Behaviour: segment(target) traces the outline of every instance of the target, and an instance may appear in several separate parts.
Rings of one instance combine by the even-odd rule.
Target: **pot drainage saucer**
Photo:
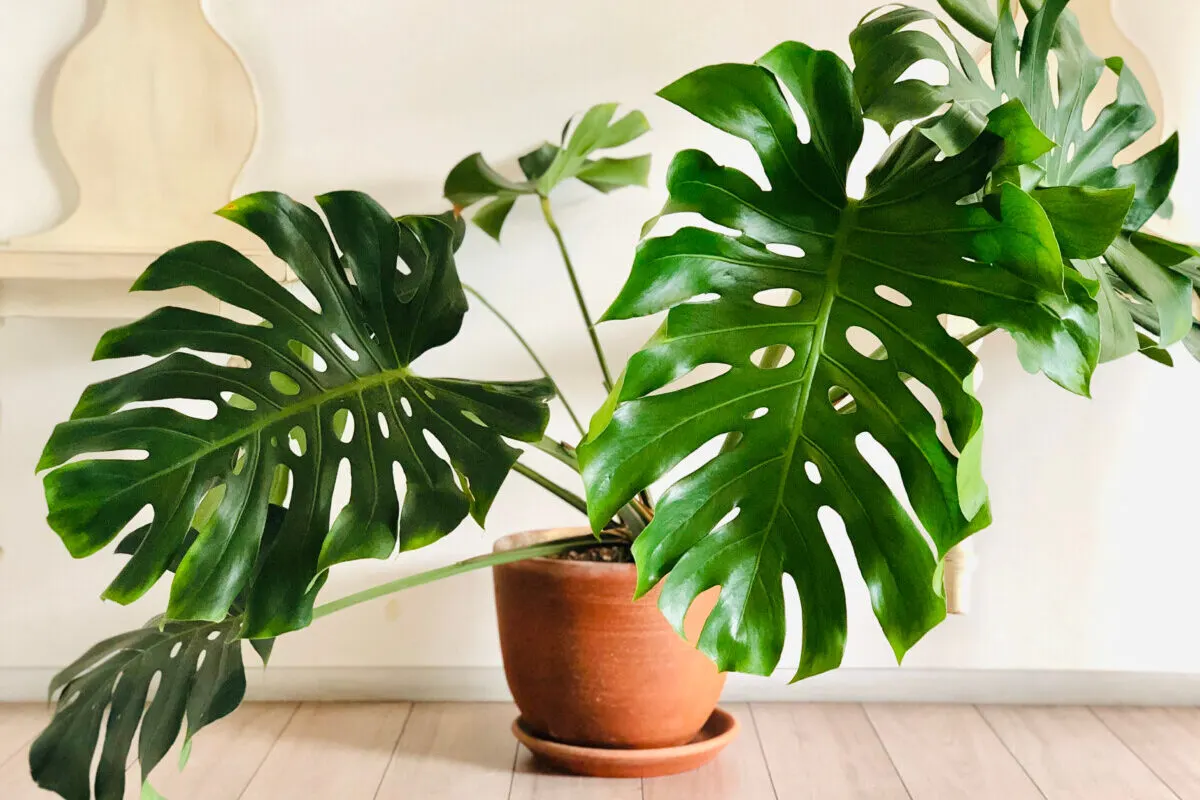
[[[740,726],[735,717],[717,707],[694,740],[681,746],[646,749],[625,749],[594,747],[567,744],[540,737],[527,729],[519,717],[512,723],[513,735],[523,744],[545,765],[571,773],[600,777],[652,777],[673,774],[695,769],[709,762],[739,734]]]

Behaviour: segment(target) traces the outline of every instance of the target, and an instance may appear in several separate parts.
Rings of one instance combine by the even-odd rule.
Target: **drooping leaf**
[[[125,795],[126,770],[135,735],[143,782],[171,748],[183,729],[188,741],[197,731],[232,712],[241,703],[246,685],[236,618],[220,622],[162,622],[156,618],[144,627],[118,635],[97,644],[55,677],[50,692],[59,698],[51,722],[32,744],[28,762],[36,784],[69,800],[121,800]],[[100,750],[93,783],[90,777],[93,754]],[[156,675],[159,680],[151,698],[151,685]]]
[[[246,684],[238,634],[240,623],[235,614],[221,623],[165,622],[157,617],[143,628],[121,634],[96,645],[53,679],[49,693],[60,698],[54,717],[32,746],[30,767],[37,782],[70,800],[90,799],[89,778],[97,751],[101,753],[94,786],[97,800],[122,797],[123,781],[135,731],[142,720],[137,752],[142,771],[142,783],[176,741],[185,717],[187,722],[178,765],[183,770],[196,732],[231,712],[240,703]],[[581,535],[487,554],[407,576],[323,605],[319,613],[323,614],[437,580],[528,558],[544,557],[589,544],[617,544],[628,540],[609,534]],[[250,640],[265,662],[272,640]],[[282,516],[273,510],[268,527],[277,525]],[[161,673],[156,692],[150,690],[156,673]],[[106,708],[109,712],[107,727],[103,722]]]
[[[1169,346],[1191,327],[1179,323],[1180,293],[1171,272],[1154,260],[1138,260],[1138,280],[1124,279],[1134,295],[1112,291],[1118,262],[1129,264],[1118,243],[1111,252],[1095,252],[1105,238],[1114,243],[1120,228],[1133,233],[1166,207],[1179,162],[1178,137],[1174,135],[1132,162],[1118,166],[1113,162],[1124,149],[1139,142],[1155,125],[1155,116],[1136,77],[1121,58],[1101,59],[1088,48],[1066,0],[1024,4],[1029,18],[1023,33],[1019,33],[1008,0],[1000,0],[998,19],[989,14],[983,3],[966,0],[939,0],[940,5],[969,31],[991,44],[990,81],[984,77],[965,47],[939,19],[924,10],[903,6],[867,16],[850,38],[856,58],[855,79],[866,115],[889,129],[904,120],[922,121],[921,128],[948,153],[955,153],[983,129],[984,114],[1008,98],[1020,98],[1036,124],[1058,144],[1038,159],[1034,197],[1044,205],[1055,227],[1063,254],[1069,259],[1096,259],[1070,264],[1084,276],[1098,282],[1102,331],[1101,358],[1107,361],[1138,351],[1135,320],[1153,316],[1160,347]],[[1113,194],[1109,211],[1091,220],[1078,216],[1069,191],[1123,190],[1131,193],[1120,227],[1113,224],[1119,197]],[[942,87],[917,78],[898,79],[914,65],[930,60],[946,66],[950,80]],[[1084,112],[1093,101],[1105,70],[1117,76],[1116,94],[1087,125]],[[951,40],[955,58],[918,26],[933,19]],[[1050,55],[1057,61],[1057,85],[1051,88]],[[953,103],[950,113],[930,118],[946,103]],[[1081,234],[1089,240],[1081,249]]]
[[[250,325],[170,306],[103,336],[96,357],[166,356],[147,366],[87,388],[69,421],[57,427],[42,456],[50,523],[75,557],[90,555],[108,544],[145,505],[155,512],[149,529],[104,596],[122,603],[133,602],[174,566],[168,618],[219,621],[244,596],[244,635],[260,639],[305,626],[328,567],[350,559],[377,558],[428,544],[453,530],[469,513],[481,522],[519,453],[504,440],[538,440],[547,422],[547,382],[487,383],[421,377],[409,366],[416,357],[453,339],[467,305],[452,259],[462,235],[461,222],[449,216],[393,218],[364,194],[340,192],[318,197],[334,236],[314,211],[281,194],[257,193],[233,202],[220,213],[256,234],[295,271],[320,308],[315,312],[234,250],[217,242],[196,242],[172,250],[153,263],[133,287],[149,291],[190,285],[263,318],[268,325]],[[267,549],[262,539],[273,488],[281,471],[290,476],[291,493],[275,545]],[[216,416],[204,420],[164,406],[126,408],[128,404],[179,399],[210,401]],[[210,489],[227,487],[210,523],[189,540],[197,510]],[[350,501],[331,520],[334,486],[343,461],[349,466]],[[217,364],[193,352],[240,356],[248,366]],[[292,342],[309,347],[319,359],[320,370],[296,355]],[[397,463],[406,481],[402,508],[392,471]],[[105,457],[111,451],[144,451],[141,461]],[[430,444],[440,442],[448,462]]]
[[[982,190],[994,169],[1020,165],[1014,154],[1041,155],[1035,143],[1045,141],[1017,102],[993,111],[990,128],[959,155],[938,160],[937,146],[917,131],[899,140],[870,175],[865,198],[848,198],[845,174],[862,141],[862,117],[849,70],[835,55],[792,42],[778,46],[755,65],[727,64],[700,69],[662,90],[661,96],[755,148],[771,189],[695,150],[678,153],[669,170],[666,213],[695,212],[741,236],[691,227],[641,244],[628,280],[605,319],[623,319],[668,311],[664,327],[631,361],[579,450],[594,527],[604,523],[615,509],[715,437],[735,433],[736,443],[665,490],[652,521],[635,543],[641,593],[663,580],[660,608],[677,627],[697,594],[720,585],[720,597],[699,638],[699,647],[723,669],[768,674],[779,660],[785,632],[783,576],[794,577],[801,601],[803,637],[798,679],[839,665],[846,634],[846,607],[840,574],[817,514],[828,506],[842,519],[883,630],[899,657],[943,617],[946,607],[935,586],[938,559],[987,520],[981,476],[960,474],[956,449],[976,464],[981,409],[965,385],[977,359],[939,324],[938,314],[952,314],[1012,331],[1028,360],[1070,390],[1085,393],[1096,355],[1095,305],[1082,283],[1066,271],[1049,221],[1037,202],[1013,183],[999,187],[997,207],[962,200]],[[895,460],[917,519],[913,519],[862,451],[869,435]],[[906,385],[906,378],[928,387],[940,403],[955,449],[940,442],[933,417]],[[725,374],[683,389],[668,386],[704,363],[728,365]],[[808,117],[810,142],[801,142],[781,83]],[[882,353],[850,343],[858,335],[874,336]],[[792,291],[784,305],[764,292]],[[936,545],[928,546],[917,520]]]
[[[518,198],[524,195],[548,196],[560,183],[575,178],[604,193],[630,186],[646,186],[651,156],[645,155],[625,158],[591,157],[596,151],[612,149],[632,142],[650,129],[643,112],[633,111],[614,121],[617,103],[594,105],[576,121],[570,119],[564,127],[561,146],[547,142],[517,158],[525,181],[509,180],[488,164],[478,152],[458,162],[448,175],[444,185],[444,195],[458,208],[465,208],[485,200],[489,201],[474,214],[473,221],[489,235],[498,240],[508,214]]]

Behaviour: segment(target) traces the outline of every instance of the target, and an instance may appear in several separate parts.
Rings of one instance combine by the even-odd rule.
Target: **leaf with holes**
[[[948,153],[956,153],[982,131],[985,114],[1009,98],[1021,98],[1036,124],[1058,144],[1021,171],[1023,179],[1054,224],[1063,254],[1075,269],[1098,285],[1101,323],[1101,360],[1111,360],[1140,350],[1155,358],[1158,350],[1139,346],[1138,327],[1153,332],[1161,348],[1178,341],[1194,327],[1190,307],[1192,287],[1164,264],[1129,254],[1128,237],[1164,208],[1178,168],[1178,138],[1175,134],[1130,163],[1118,166],[1113,163],[1126,148],[1139,146],[1156,118],[1136,77],[1121,58],[1100,59],[1085,45],[1076,16],[1066,10],[1067,0],[1049,0],[1032,9],[1023,34],[1019,35],[1008,0],[1001,0],[998,17],[978,4],[961,0],[939,0],[940,5],[967,29],[992,45],[989,83],[965,46],[932,13],[905,6],[867,15],[850,37],[856,59],[855,82],[866,115],[889,128],[905,120],[922,120],[921,129]],[[1089,124],[1084,111],[1098,99],[1097,90],[1106,70],[1117,77],[1116,94]],[[939,62],[949,73],[943,86],[903,75],[922,62]],[[935,20],[956,51],[953,57],[919,25]],[[950,113],[926,119],[946,103],[953,103]],[[1076,201],[1084,193],[1093,201],[1083,207]],[[1123,282],[1131,293],[1116,290]],[[1051,57],[1058,67],[1051,76]]]
[[[773,49],[757,65],[727,64],[700,69],[662,90],[661,96],[755,148],[771,188],[694,150],[678,153],[669,170],[667,212],[694,212],[740,236],[691,227],[642,243],[622,292],[605,315],[610,321],[669,311],[662,329],[632,360],[580,449],[593,525],[716,437],[733,434],[735,443],[664,491],[652,522],[634,544],[641,595],[665,577],[659,606],[677,627],[697,594],[720,585],[720,597],[698,640],[721,669],[769,674],[778,663],[785,633],[783,577],[793,576],[801,599],[803,640],[798,679],[839,665],[848,624],[841,576],[817,513],[826,506],[841,517],[882,628],[899,657],[946,614],[934,577],[938,559],[987,518],[982,482],[958,481],[958,451],[974,457],[981,407],[965,386],[977,361],[969,350],[945,331],[937,315],[952,314],[1012,331],[1035,366],[1072,391],[1085,393],[1096,354],[1095,305],[1081,283],[1067,275],[1049,221],[1037,203],[1015,185],[1005,184],[991,204],[961,201],[982,189],[994,169],[1018,166],[1047,144],[1017,102],[993,111],[988,130],[961,154],[939,160],[937,148],[918,132],[901,139],[871,174],[862,200],[847,197],[846,174],[862,140],[863,123],[849,70],[835,55],[792,42]],[[933,547],[877,470],[881,453],[894,459],[915,516],[932,539]],[[918,382],[934,394],[949,427],[953,448],[940,441],[933,416],[911,391]],[[668,385],[704,364],[728,365],[726,373],[677,391]],[[809,121],[810,140],[802,143],[780,83],[791,93]],[[782,306],[774,294],[792,291]]]
[[[480,153],[472,154],[458,163],[447,176],[443,193],[457,208],[465,208],[482,201],[487,201],[476,213],[472,220],[483,230],[498,241],[505,220],[518,198],[524,195],[547,197],[556,186],[574,177],[604,194],[628,186],[646,186],[650,163],[650,155],[590,158],[595,151],[619,147],[633,141],[650,129],[643,112],[633,111],[614,121],[617,103],[606,103],[589,108],[574,125],[569,121],[563,129],[562,141],[557,145],[546,142],[517,159],[525,181],[511,180],[490,166]]]
[[[481,522],[520,451],[504,440],[538,441],[547,422],[548,382],[489,383],[421,377],[410,368],[414,358],[455,338],[467,306],[452,258],[462,236],[462,221],[450,215],[393,218],[365,194],[342,191],[317,198],[335,238],[314,210],[277,193],[250,194],[219,212],[259,236],[299,277],[319,308],[315,311],[233,249],[217,242],[196,242],[171,250],[153,263],[133,286],[138,291],[190,286],[263,318],[262,326],[169,306],[103,336],[95,357],[166,356],[144,367],[87,388],[68,422],[57,426],[42,455],[50,524],[75,557],[103,549],[147,505],[154,520],[104,596],[125,604],[137,599],[177,562],[167,615],[172,619],[220,621],[240,595],[245,597],[244,636],[262,639],[307,625],[327,568],[350,559],[377,558],[428,544],[453,530],[469,514]],[[274,547],[265,548],[262,538],[272,491],[280,474],[289,475],[290,491]],[[216,415],[204,420],[163,404],[179,400],[215,403]],[[339,471],[348,472],[349,501],[340,511],[333,506]],[[193,540],[187,538],[199,510],[211,516]],[[395,465],[404,476],[403,505],[397,497]],[[220,486],[217,509],[200,507]],[[200,354],[218,354],[219,364]]]
[[[199,730],[232,712],[240,703],[247,687],[236,618],[219,623],[191,622],[162,622],[156,618],[144,627],[99,642],[54,678],[49,691],[59,697],[52,720],[31,746],[28,764],[37,784],[69,800],[121,800],[125,795],[126,770],[135,735],[143,782],[172,747],[186,721],[185,742]],[[98,749],[93,795],[91,781],[93,755]]]

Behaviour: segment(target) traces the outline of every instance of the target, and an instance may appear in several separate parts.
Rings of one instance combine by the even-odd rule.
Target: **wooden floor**
[[[727,706],[741,721],[744,733],[714,764],[692,773],[656,779],[603,780],[542,773],[508,733],[515,709],[507,704],[304,704],[247,705],[197,737],[186,771],[179,773],[170,755],[151,780],[156,789],[171,800],[504,800],[828,800],[912,798],[919,800],[1023,800],[1029,798],[1096,800],[1200,800],[1200,709],[894,705],[764,704]],[[25,751],[48,713],[43,706],[0,705],[0,799],[52,798],[31,785],[26,773]],[[136,765],[129,772],[128,800],[139,797]]]

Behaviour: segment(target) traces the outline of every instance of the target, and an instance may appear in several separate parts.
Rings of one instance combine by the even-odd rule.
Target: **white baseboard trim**
[[[930,702],[1003,704],[1102,705],[1200,705],[1200,674],[1104,671],[926,669],[916,668],[864,669],[846,668],[793,685],[786,683],[791,673],[782,671],[770,679],[731,674],[722,699],[726,702]],[[511,699],[500,667],[280,667],[248,669],[248,697],[252,700],[331,700],[506,701]],[[44,700],[46,688],[55,670],[47,668],[0,668],[0,703]]]

